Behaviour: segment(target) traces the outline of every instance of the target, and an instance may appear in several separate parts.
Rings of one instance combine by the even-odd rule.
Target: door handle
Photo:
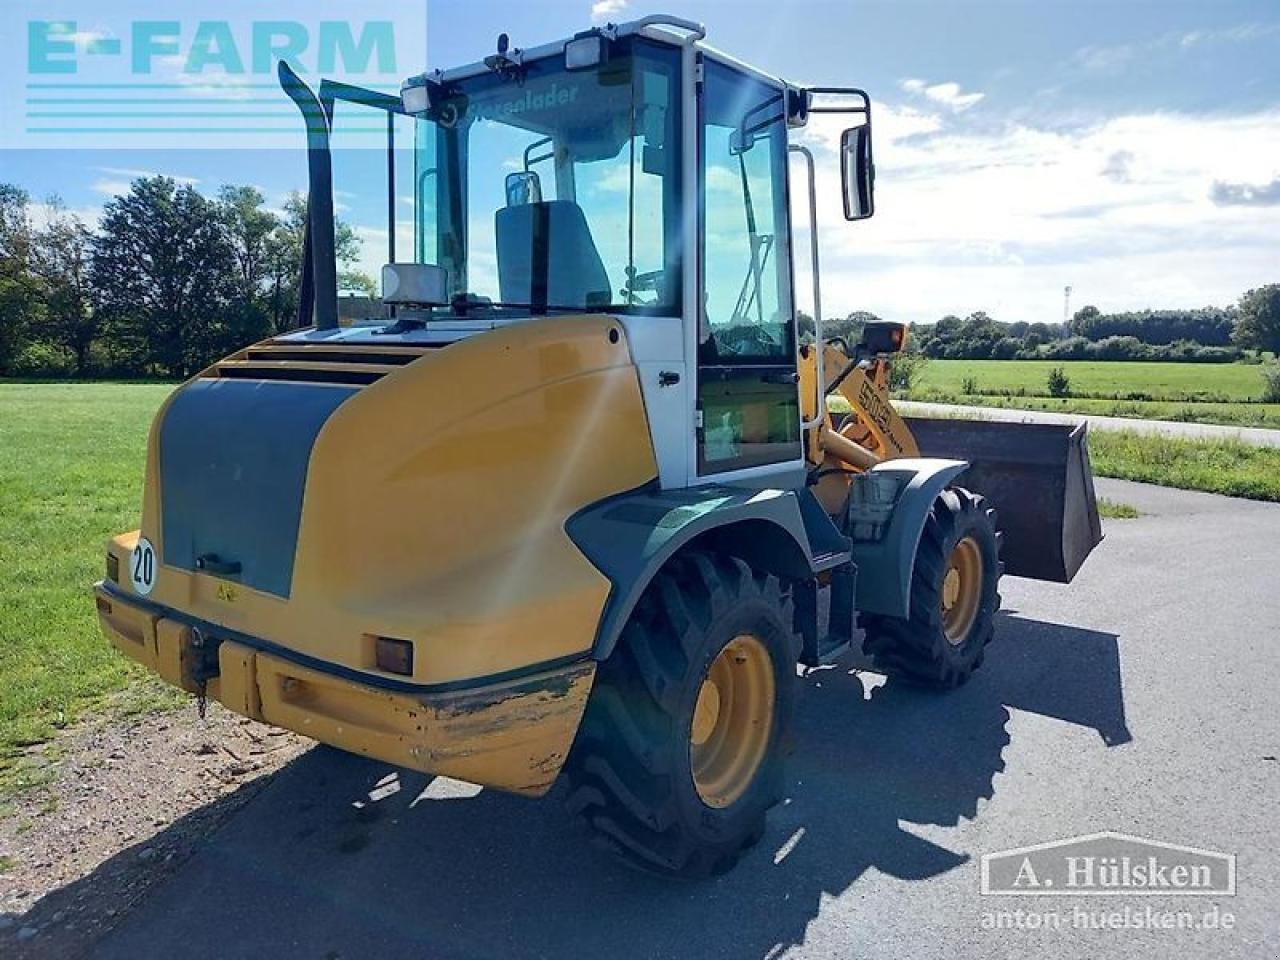
[[[239,561],[221,559],[217,554],[210,553],[199,556],[195,562],[196,569],[205,572],[221,576],[233,576],[241,573],[242,566]]]

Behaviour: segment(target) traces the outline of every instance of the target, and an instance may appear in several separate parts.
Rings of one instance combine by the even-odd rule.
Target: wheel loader
[[[889,400],[889,366],[907,344],[902,324],[869,323],[856,344],[823,335],[815,159],[802,140],[806,125],[846,116],[838,151],[845,219],[857,222],[874,213],[871,102],[863,90],[789,84],[708,47],[700,24],[660,14],[523,50],[503,38],[478,62],[408,78],[398,95],[324,81],[313,91],[284,63],[278,71],[306,126],[310,188],[297,329],[242,349],[180,385],[159,410],[149,436],[140,528],[108,542],[105,578],[94,587],[100,623],[112,645],[200,699],[378,761],[535,797],[563,776],[568,805],[601,844],[635,867],[684,878],[720,874],[763,834],[766,813],[787,788],[782,762],[800,672],[843,656],[855,642],[892,679],[945,689],[961,685],[980,664],[996,629],[1001,574],[1068,582],[1101,537],[1084,428],[903,419]],[[338,307],[334,195],[365,197],[387,229],[380,301],[351,320]],[[809,244],[813,334],[798,335],[794,206]],[[376,145],[343,150],[344,123],[375,132]]]

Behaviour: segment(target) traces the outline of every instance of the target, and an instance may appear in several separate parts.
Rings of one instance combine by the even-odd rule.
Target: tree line
[[[1238,303],[1227,308],[1168,309],[1107,313],[1092,305],[1079,309],[1067,323],[998,322],[981,310],[962,319],[950,314],[934,324],[911,325],[916,348],[928,357],[948,359],[1013,359],[1217,362],[1232,362],[1245,358],[1247,351],[1280,351],[1280,284],[1271,284],[1245,292]]]
[[[1190,362],[1231,362],[1247,358],[1247,351],[1280,353],[1280,284],[1271,284],[1247,291],[1237,304],[1224,308],[1143,310],[1105,314],[1094,305],[1081,307],[1067,323],[1000,322],[979,310],[963,318],[950,314],[931,324],[911,323],[907,350],[934,359],[1154,360]],[[856,343],[865,322],[881,320],[874,313],[858,311],[824,320],[824,337],[842,337],[850,343]],[[799,329],[802,339],[812,340],[814,330],[812,317],[800,312]]]
[[[107,202],[96,230],[54,198],[37,209],[23,189],[0,183],[0,376],[146,377],[183,378],[244,345],[296,327],[306,211],[305,197],[292,192],[278,211],[267,209],[263,195],[254,187],[227,185],[209,199],[190,185],[160,176],[134,180],[128,193]],[[336,234],[340,285],[373,293],[373,280],[351,268],[359,256],[359,241],[351,227],[339,223]]]

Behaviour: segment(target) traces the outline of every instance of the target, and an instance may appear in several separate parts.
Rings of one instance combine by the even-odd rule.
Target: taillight
[[[113,582],[119,583],[119,560],[117,556],[109,552],[106,557],[106,574],[108,579]]]

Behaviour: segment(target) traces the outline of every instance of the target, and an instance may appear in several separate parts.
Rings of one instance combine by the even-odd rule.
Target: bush
[[[1100,340],[1092,344],[1089,350],[1090,354],[1097,359],[1121,361],[1146,359],[1151,355],[1151,349],[1135,337],[1131,336],[1112,336]]]
[[[43,341],[28,343],[14,359],[10,366],[10,374],[16,377],[45,378],[58,378],[71,376],[75,369],[75,357],[69,350]]]
[[[972,395],[979,393],[978,383],[975,377],[967,376],[962,381],[962,385],[961,389],[963,394]]]
[[[1091,342],[1082,337],[1070,337],[1061,340],[1057,340],[1045,345],[1041,349],[1042,358],[1057,360],[1081,360],[1090,358]]]
[[[889,385],[891,390],[902,393],[909,393],[917,379],[928,362],[928,358],[919,352],[904,352],[893,357],[890,363],[889,376]]]
[[[1011,337],[1006,337],[997,341],[994,345],[991,351],[991,358],[1004,360],[1016,358],[1021,347],[1021,340]]]
[[[1047,387],[1049,395],[1056,398],[1064,398],[1070,396],[1070,380],[1062,367],[1056,367],[1051,369],[1047,377]]]
[[[1262,374],[1264,383],[1263,398],[1264,402],[1275,403],[1280,403],[1280,364],[1271,364],[1262,368]]]

